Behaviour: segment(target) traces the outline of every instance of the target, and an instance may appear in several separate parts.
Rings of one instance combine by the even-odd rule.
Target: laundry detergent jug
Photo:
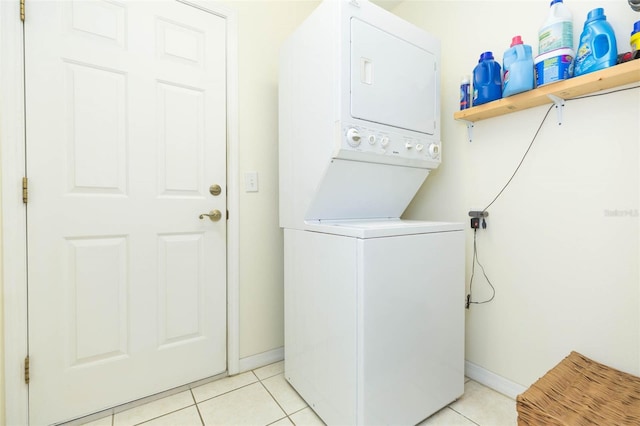
[[[479,61],[473,72],[473,106],[476,106],[502,98],[502,81],[501,68],[499,63],[495,61],[492,52],[488,51],[481,54]]]
[[[576,54],[574,69],[574,75],[577,76],[600,70],[615,65],[617,60],[617,45],[614,30],[610,24],[606,19],[603,8],[597,8],[590,11],[585,22]]]
[[[639,50],[640,50],[640,21],[638,21],[634,23],[633,31],[631,32],[630,43],[631,48],[631,52],[634,53]]]
[[[547,18],[538,31],[538,56],[553,50],[563,48],[573,49],[573,25],[572,14],[562,0],[552,0]]]

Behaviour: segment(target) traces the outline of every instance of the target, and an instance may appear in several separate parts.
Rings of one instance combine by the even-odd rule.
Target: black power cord
[[[473,226],[474,232],[473,258],[472,263],[472,268],[469,286],[469,292],[466,297],[465,309],[469,309],[471,304],[482,304],[491,302],[495,297],[496,292],[494,287],[487,275],[482,264],[479,262],[477,244],[477,232],[478,226]],[[475,266],[476,262],[480,266],[483,274],[492,291],[492,295],[489,299],[482,301],[472,301],[472,288],[475,271]],[[551,105],[542,119],[530,143],[513,173],[506,183],[492,200],[480,213],[485,214],[487,210],[502,194],[510,184],[519,170],[531,149],[538,135],[550,112],[555,106]],[[565,101],[572,101],[607,95],[614,93],[637,89],[640,88],[640,86],[634,86],[626,88],[601,93],[593,94],[568,99]],[[486,229],[486,222],[483,215],[482,222],[482,228]]]
[[[467,296],[466,304],[465,308],[469,310],[470,304],[482,304],[491,302],[494,298],[496,293],[495,288],[488,277],[483,266],[480,262],[478,257],[477,242],[477,229],[474,229],[474,245],[471,275],[469,287],[469,293]],[[491,297],[483,301],[472,301],[471,299],[473,280],[475,272],[475,266],[476,262],[480,267],[483,274],[492,291]]]
[[[522,165],[538,135],[550,112],[556,106],[551,105],[542,119],[530,143],[515,170],[507,182],[493,199],[482,211],[484,213],[502,194],[512,181]],[[640,85],[626,88],[614,90],[603,93],[601,93],[586,95],[565,100],[565,102],[569,102],[584,99],[595,97],[603,96],[619,92],[627,91],[640,88]]]
[[[471,275],[469,285],[469,293],[467,294],[465,308],[469,309],[471,304],[482,304],[491,302],[495,297],[495,288],[488,277],[483,266],[479,261],[478,257],[477,240],[477,226],[474,229],[474,235],[473,254]],[[472,301],[472,289],[476,263],[480,266],[483,274],[492,291],[491,297],[483,301]],[[554,106],[553,104],[549,108],[542,119],[533,137],[520,161],[511,176],[506,183],[493,199],[480,213],[482,214],[486,213],[487,209],[500,197],[513,180],[531,149],[543,125]],[[482,221],[482,228],[485,229],[487,227],[485,218],[483,216]]]
[[[482,211],[484,213],[502,194],[510,184],[519,170],[527,156],[535,141],[541,129],[549,114],[554,107],[552,104],[549,108],[542,119],[532,139],[520,161],[510,178],[498,193],[493,199]]]

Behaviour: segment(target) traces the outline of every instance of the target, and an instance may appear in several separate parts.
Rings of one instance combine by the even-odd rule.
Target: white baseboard
[[[471,379],[500,393],[501,393],[513,399],[518,395],[524,392],[527,388],[527,387],[520,385],[468,361],[465,361],[465,375]]]
[[[248,371],[273,363],[284,360],[284,347],[280,347],[275,349],[240,359],[239,364],[239,371],[240,373]]]

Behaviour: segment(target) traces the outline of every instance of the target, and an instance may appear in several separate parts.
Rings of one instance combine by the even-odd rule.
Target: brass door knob
[[[205,216],[209,217],[210,221],[216,222],[220,220],[222,216],[221,212],[219,210],[215,209],[216,210],[211,210],[208,214],[204,213],[199,215],[199,219],[204,219]]]

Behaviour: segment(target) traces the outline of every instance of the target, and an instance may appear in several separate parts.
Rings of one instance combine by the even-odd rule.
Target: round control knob
[[[440,146],[436,144],[430,144],[429,147],[429,154],[431,158],[436,159],[439,157],[440,153]]]
[[[385,136],[381,138],[381,145],[383,148],[388,146],[389,142],[389,138]]]
[[[413,146],[411,142],[410,141],[406,141],[405,144],[405,148],[408,149],[408,150],[413,148]]]
[[[424,146],[423,144],[416,144],[416,151],[420,152],[421,151],[423,150]]]
[[[376,141],[376,139],[375,135],[369,135],[367,139],[370,145],[374,145]]]
[[[347,131],[347,141],[351,146],[355,147],[359,146],[359,145],[361,141],[361,137],[358,130],[354,128],[352,128]]]

